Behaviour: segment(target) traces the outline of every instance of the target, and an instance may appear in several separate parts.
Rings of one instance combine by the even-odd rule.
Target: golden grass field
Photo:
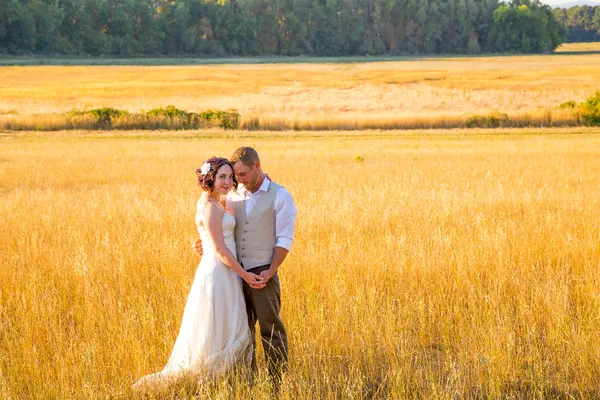
[[[600,51],[600,42],[581,42],[579,43],[565,43],[558,47],[555,52],[559,53],[570,52],[596,52]]]
[[[283,312],[291,345],[291,366],[280,397],[285,399],[344,398],[587,398],[600,396],[600,195],[600,130],[579,128],[566,130],[481,130],[302,133],[298,135],[263,133],[225,134],[213,131],[177,132],[114,132],[2,133],[0,142],[0,398],[131,398],[129,386],[143,374],[160,370],[166,363],[176,336],[188,292],[198,260],[193,252],[195,203],[199,195],[193,170],[211,155],[229,156],[239,145],[252,145],[260,152],[265,170],[293,193],[299,211],[294,247],[281,269]],[[173,386],[155,398],[269,398],[268,381],[261,375],[254,386],[226,379],[204,387]],[[98,84],[95,93],[117,98]],[[58,106],[71,107],[70,100],[62,99]],[[23,107],[35,107],[23,98]]]
[[[600,88],[600,44],[566,44],[550,55],[402,58],[386,62],[213,65],[141,66],[18,66],[0,67],[0,129],[67,129],[70,125],[63,116],[55,116],[75,108],[96,107],[111,107],[137,112],[171,104],[189,111],[236,108],[242,116],[242,129],[339,129],[461,127],[470,115],[486,115],[495,111],[506,113],[511,119],[509,126],[560,126],[575,125],[577,121],[570,111],[557,109],[558,105],[569,100],[581,102]]]

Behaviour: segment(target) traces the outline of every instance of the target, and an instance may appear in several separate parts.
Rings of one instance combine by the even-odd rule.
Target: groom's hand
[[[197,238],[193,245],[194,250],[200,258],[203,254],[202,243],[202,242],[200,238]]]
[[[265,287],[266,283],[262,277],[253,273],[249,272],[245,278],[244,279],[252,289],[261,289]]]
[[[263,283],[266,285],[267,282],[271,279],[274,274],[275,273],[268,269],[263,271],[258,275],[263,279]]]

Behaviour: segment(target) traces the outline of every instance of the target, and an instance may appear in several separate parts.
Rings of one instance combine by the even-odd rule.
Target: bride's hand
[[[202,244],[202,242],[200,238],[197,238],[193,246],[194,251],[196,252],[199,257],[202,257],[203,253]]]
[[[256,289],[261,289],[265,287],[266,283],[262,282],[265,280],[260,276],[250,272],[246,272],[242,278],[243,278],[245,282],[247,282],[250,287]]]

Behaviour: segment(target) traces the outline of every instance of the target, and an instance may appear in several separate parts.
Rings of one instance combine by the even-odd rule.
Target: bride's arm
[[[206,228],[211,241],[220,260],[230,268],[253,288],[261,288],[265,286],[262,282],[263,278],[257,275],[244,270],[233,254],[225,244],[222,228],[222,220],[224,211],[209,202],[204,210],[204,214],[202,221]]]

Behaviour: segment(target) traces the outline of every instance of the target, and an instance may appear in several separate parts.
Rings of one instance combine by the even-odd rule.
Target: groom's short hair
[[[260,162],[259,156],[256,150],[251,147],[241,147],[236,150],[231,157],[230,161],[232,165],[239,161],[246,166],[251,167],[255,161]]]

